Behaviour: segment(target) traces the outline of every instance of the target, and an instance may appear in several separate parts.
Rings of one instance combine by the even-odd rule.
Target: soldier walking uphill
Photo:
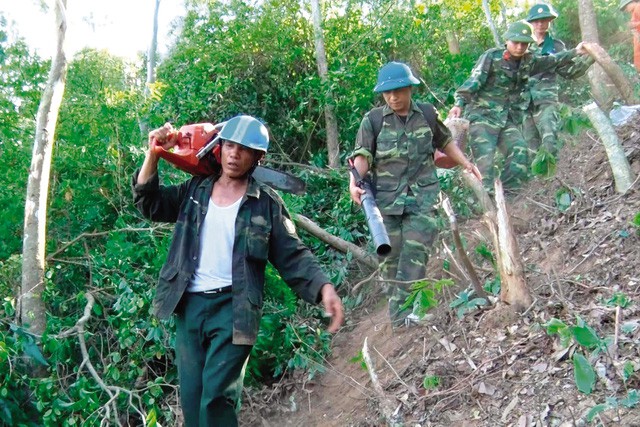
[[[527,118],[523,132],[531,150],[534,154],[542,144],[546,152],[556,156],[563,144],[557,139],[558,125],[558,97],[559,87],[557,79],[557,75],[567,79],[572,79],[582,76],[594,61],[590,55],[576,58],[566,66],[558,66],[555,71],[547,70],[532,76],[529,80],[529,89],[531,96],[531,117]],[[551,35],[549,28],[552,21],[557,18],[558,14],[553,7],[547,4],[541,3],[535,5],[530,9],[526,20],[532,25],[534,42],[529,46],[529,51],[535,55],[547,56],[556,54],[566,50],[565,44]]]
[[[451,134],[438,117],[437,113],[431,104],[420,104],[412,101],[412,87],[420,83],[405,63],[391,62],[380,68],[374,92],[382,94],[386,105],[368,112],[361,121],[352,158],[360,176],[371,179],[375,193],[375,199],[380,210],[390,239],[392,250],[382,264],[383,275],[393,290],[390,292],[389,313],[394,326],[420,320],[412,315],[411,310],[399,310],[409,293],[410,282],[425,278],[428,253],[437,233],[434,207],[439,191],[439,184],[433,159],[434,149],[440,149],[458,164],[480,178],[478,170],[451,140]],[[352,199],[359,205],[364,191],[356,185],[355,179],[351,175],[349,190]]]
[[[528,87],[529,77],[546,70],[554,70],[557,66],[568,65],[576,55],[586,53],[580,44],[575,50],[570,50],[547,56],[535,56],[527,52],[528,45],[534,42],[531,25],[523,20],[510,25],[503,37],[507,40],[505,48],[494,48],[487,51],[480,57],[473,69],[470,76],[455,92],[455,104],[448,114],[453,117],[461,117],[464,108],[464,116],[470,121],[469,142],[476,163],[483,176],[483,184],[491,192],[496,167],[505,186],[516,188],[529,178],[529,160],[528,149],[522,130],[531,102],[531,97]],[[496,151],[501,155],[496,159]]]
[[[335,332],[343,321],[342,304],[333,287],[310,252],[299,240],[293,223],[276,192],[252,179],[252,172],[267,150],[269,141],[266,126],[250,116],[237,116],[228,121],[220,132],[220,173],[208,176],[197,176],[177,186],[160,186],[157,172],[158,158],[153,148],[157,144],[168,150],[177,143],[177,135],[169,124],[150,132],[148,151],[141,169],[133,177],[134,202],[144,216],[153,221],[172,222],[176,224],[167,260],[161,270],[154,303],[154,312],[161,320],[176,313],[176,360],[179,376],[181,406],[187,427],[236,426],[245,365],[257,336],[262,309],[266,265],[269,260],[296,294],[312,304],[322,301],[327,313],[333,316],[328,331]]]

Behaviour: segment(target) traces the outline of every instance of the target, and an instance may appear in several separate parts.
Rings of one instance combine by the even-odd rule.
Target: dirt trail
[[[392,331],[387,323],[385,307],[359,309],[358,318],[335,337],[328,372],[307,383],[295,382],[276,398],[268,390],[255,395],[242,412],[242,424],[249,426],[385,426],[379,403],[367,372],[351,360],[359,354],[366,336],[386,398],[400,411],[406,426],[562,426],[585,425],[584,418],[589,410],[611,398],[620,402],[631,389],[640,390],[640,234],[631,223],[640,210],[640,185],[638,181],[626,195],[616,195],[604,149],[592,133],[585,133],[579,143],[567,145],[562,151],[556,176],[549,180],[535,180],[511,202],[512,216],[517,224],[518,241],[526,264],[528,284],[536,302],[524,316],[516,316],[503,309],[476,310],[459,319],[446,307],[460,287],[453,289],[434,313],[435,317],[428,325]],[[574,326],[578,315],[602,337],[617,337],[618,344],[612,356],[594,355],[591,362],[602,375],[597,381],[594,392],[588,395],[578,391],[574,377],[572,358],[574,353],[591,354],[574,343],[566,349],[541,326],[554,317]],[[635,176],[640,176],[640,120],[620,131]],[[602,412],[599,419],[600,425],[640,426],[640,405],[632,409],[622,407]],[[470,249],[482,239],[482,224],[472,219],[460,227]],[[614,306],[606,303],[616,293],[626,296],[632,303],[617,314]],[[559,209],[556,197],[566,192],[572,204],[565,211]],[[427,391],[423,386],[424,377],[439,378],[438,386]],[[443,260],[434,255],[432,271],[439,271]],[[631,365],[631,376],[624,382],[622,370]],[[489,272],[490,265],[478,258],[473,261]]]

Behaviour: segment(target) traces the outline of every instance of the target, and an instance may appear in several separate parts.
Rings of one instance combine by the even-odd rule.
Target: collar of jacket
[[[513,58],[509,51],[505,48],[502,55],[502,59],[506,61],[520,61],[528,59],[531,55],[531,54],[528,50],[519,58]]]
[[[248,182],[247,189],[245,194],[249,197],[259,198],[261,189],[260,190],[260,185],[252,176],[248,176]],[[209,187],[211,192],[213,188],[213,184],[219,179],[219,176],[211,175],[206,177],[203,177],[202,181],[198,185],[198,187]]]
[[[542,55],[546,55],[553,54],[557,53],[555,47],[554,39],[553,38],[549,32],[547,32],[543,41],[540,45],[539,43],[540,52]]]
[[[410,106],[410,111],[415,111],[419,113],[419,114],[423,114],[422,113],[420,109],[414,100],[412,98]],[[383,116],[394,114],[393,108],[389,107],[386,103],[383,107]]]

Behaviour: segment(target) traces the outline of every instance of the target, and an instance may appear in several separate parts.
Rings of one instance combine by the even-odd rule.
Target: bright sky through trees
[[[146,52],[151,39],[154,0],[67,0],[67,6],[69,10],[67,36],[68,52],[72,54],[85,47],[107,49],[114,55],[135,58],[138,52]],[[13,30],[43,57],[50,57],[55,49],[53,0],[0,0],[0,14],[4,15],[8,22],[14,21]],[[159,14],[158,48],[161,53],[165,52],[169,39],[168,33],[173,19],[184,15],[183,0],[161,0]],[[43,10],[42,4],[48,5],[48,10]]]

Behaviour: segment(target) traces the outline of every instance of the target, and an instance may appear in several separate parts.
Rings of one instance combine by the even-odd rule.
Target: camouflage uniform
[[[529,89],[531,96],[531,114],[526,120],[523,133],[531,152],[535,153],[542,143],[546,150],[555,156],[562,145],[557,139],[558,123],[559,118],[557,108],[559,101],[558,97],[559,85],[557,79],[557,75],[567,79],[573,79],[582,76],[594,61],[590,55],[585,57],[577,57],[569,63],[559,67],[555,71],[547,71],[531,76],[529,80]],[[529,51],[535,55],[542,56],[553,55],[566,50],[564,43],[547,33],[541,44],[532,43],[529,47]]]
[[[385,279],[404,281],[413,281],[425,278],[429,251],[437,234],[435,203],[439,193],[439,183],[433,159],[435,148],[442,149],[451,141],[451,134],[445,125],[438,118],[435,137],[418,104],[412,101],[409,113],[404,123],[387,104],[383,108],[383,125],[376,139],[368,113],[363,118],[356,139],[356,146],[352,157],[360,155],[365,156],[371,169],[375,191],[375,197],[391,242],[392,252],[383,260],[382,269]],[[399,309],[408,295],[410,284],[397,284],[391,293],[390,310],[391,319],[399,323],[408,312],[399,313]]]
[[[492,190],[496,166],[506,186],[517,187],[529,177],[529,156],[527,144],[523,135],[523,125],[528,114],[531,101],[531,93],[528,89],[529,76],[567,64],[576,56],[575,50],[565,51],[557,55],[547,56],[537,56],[527,53],[519,59],[513,59],[506,49],[493,48],[485,52],[479,59],[473,69],[470,76],[455,92],[455,106],[464,107],[464,117],[470,121],[469,144],[477,166],[482,174],[485,188]],[[496,150],[503,158],[496,163]]]

